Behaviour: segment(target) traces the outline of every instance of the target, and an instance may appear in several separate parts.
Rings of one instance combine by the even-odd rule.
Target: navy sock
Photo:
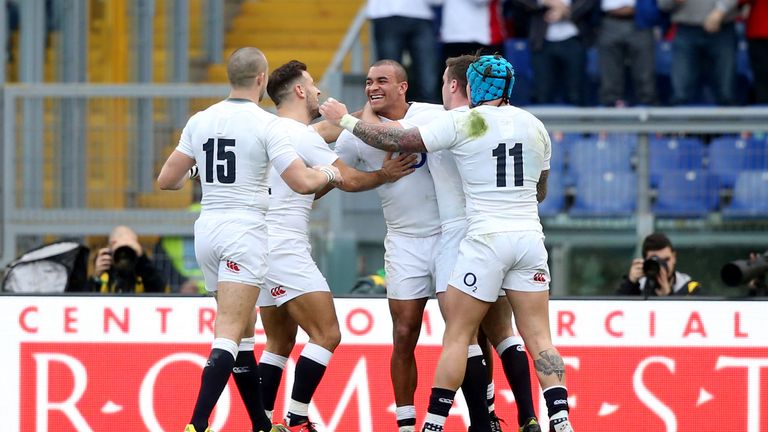
[[[233,355],[229,351],[217,348],[213,348],[210,354],[205,367],[202,372],[201,385],[190,423],[194,426],[197,431],[204,431],[208,426],[208,420],[212,411],[230,376],[235,362]]]
[[[527,354],[520,344],[515,344],[505,349],[500,356],[504,372],[515,398],[518,411],[518,425],[522,425],[529,419],[537,416],[533,406],[530,369]]]
[[[466,400],[473,432],[490,432],[490,417],[487,402],[487,389],[488,383],[487,372],[482,355],[476,355],[468,358],[464,379],[461,385],[461,388]]]
[[[239,351],[233,370],[234,380],[245,406],[253,427],[254,431],[263,430],[269,430],[271,427],[271,423],[267,417],[263,405],[260,384],[260,379],[258,371],[258,367],[252,350]]]

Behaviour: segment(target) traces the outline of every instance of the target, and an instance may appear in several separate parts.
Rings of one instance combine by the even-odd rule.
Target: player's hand
[[[721,11],[722,10],[716,8],[709,13],[705,19],[703,27],[707,32],[711,33],[715,33],[719,31],[721,27],[722,22],[725,16],[725,12]]]
[[[637,258],[633,260],[629,271],[628,278],[632,283],[637,283],[639,279],[643,276],[643,259]]]
[[[343,116],[348,113],[346,106],[342,103],[332,98],[328,98],[319,108],[320,113],[331,123],[338,126]]]
[[[328,182],[336,186],[343,184],[343,179],[340,170],[336,166],[332,165],[321,165],[313,167],[313,168],[324,173],[330,176]]]
[[[400,154],[395,157],[393,152],[387,152],[381,170],[385,177],[388,184],[414,172],[416,169],[412,167],[417,161],[418,157],[417,154],[410,153]]]
[[[94,268],[94,274],[98,276],[107,271],[111,268],[112,264],[112,259],[111,250],[108,248],[100,248],[95,259]]]
[[[672,288],[669,279],[669,274],[667,268],[664,266],[660,266],[660,270],[657,276],[658,287],[655,290],[657,296],[667,296],[671,294]]]

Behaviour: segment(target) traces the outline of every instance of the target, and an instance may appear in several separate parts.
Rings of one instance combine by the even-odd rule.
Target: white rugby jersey
[[[466,203],[462,180],[452,153],[446,150],[428,154],[427,162],[434,184],[442,229],[446,230],[459,223],[464,223],[466,215],[465,209]],[[443,106],[439,104],[419,103],[412,103],[404,119],[399,121],[404,128],[426,125],[446,112]],[[458,111],[465,111],[469,108],[465,106],[454,109]]]
[[[427,165],[427,154],[419,154],[414,172],[392,183],[387,183],[375,188],[379,195],[388,232],[415,237],[425,237],[440,233],[440,219],[436,200],[434,184]],[[386,152],[367,145],[345,129],[341,134],[336,143],[335,150],[341,160],[351,167],[356,167],[365,171],[374,171],[380,169],[385,158]]]
[[[227,99],[193,115],[183,129],[177,150],[195,159],[199,169],[202,192],[201,208],[203,212],[214,210],[230,211],[240,209],[256,210],[263,213],[268,209],[268,188],[267,177],[270,160],[278,172],[283,172],[297,156],[284,129],[279,126],[277,117],[263,110],[253,102],[240,99]]]
[[[514,106],[495,107],[483,105],[464,112],[453,111],[418,129],[429,152],[450,149],[455,158],[464,183],[467,216],[469,224],[468,234],[475,235],[511,231],[543,231],[538,217],[537,184],[542,170],[548,170],[551,156],[551,142],[544,125],[530,113]]]
[[[294,192],[284,181],[275,168],[270,170],[269,179],[270,188],[269,207],[266,220],[270,229],[274,228],[288,230],[304,236],[308,235],[309,216],[314,199],[314,194],[305,195]],[[318,165],[331,165],[338,159],[337,155],[329,147],[323,139],[313,128],[295,120],[281,117],[278,121],[283,124],[293,146],[299,157],[310,167]]]

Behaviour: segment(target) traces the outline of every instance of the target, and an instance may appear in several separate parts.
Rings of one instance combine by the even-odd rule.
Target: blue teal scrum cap
[[[500,56],[496,55],[485,55],[480,57],[470,65],[467,71],[467,79],[471,89],[470,101],[472,107],[477,106],[485,102],[497,99],[503,99],[506,103],[511,95],[515,80],[513,67],[507,60]]]

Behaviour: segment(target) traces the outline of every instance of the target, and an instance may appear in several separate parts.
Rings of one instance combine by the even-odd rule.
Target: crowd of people
[[[618,106],[671,104],[676,105],[707,104],[729,105],[744,104],[768,104],[768,3],[761,0],[397,0],[368,0],[368,15],[373,24],[375,45],[380,58],[403,59],[403,52],[408,52],[412,61],[409,67],[419,92],[417,100],[437,101],[439,95],[431,73],[434,64],[439,71],[439,52],[443,52],[443,59],[468,52],[500,53],[513,60],[514,54],[505,50],[505,40],[526,40],[531,65],[512,62],[517,74],[530,79],[531,93],[530,102],[536,104],[554,104]],[[671,43],[671,65],[668,70],[658,70],[657,65],[665,62],[656,55],[664,53],[657,48],[661,42]],[[746,43],[749,69],[741,68],[742,77],[736,76],[740,42]],[[596,66],[599,84],[590,86],[590,51],[596,52]]]

